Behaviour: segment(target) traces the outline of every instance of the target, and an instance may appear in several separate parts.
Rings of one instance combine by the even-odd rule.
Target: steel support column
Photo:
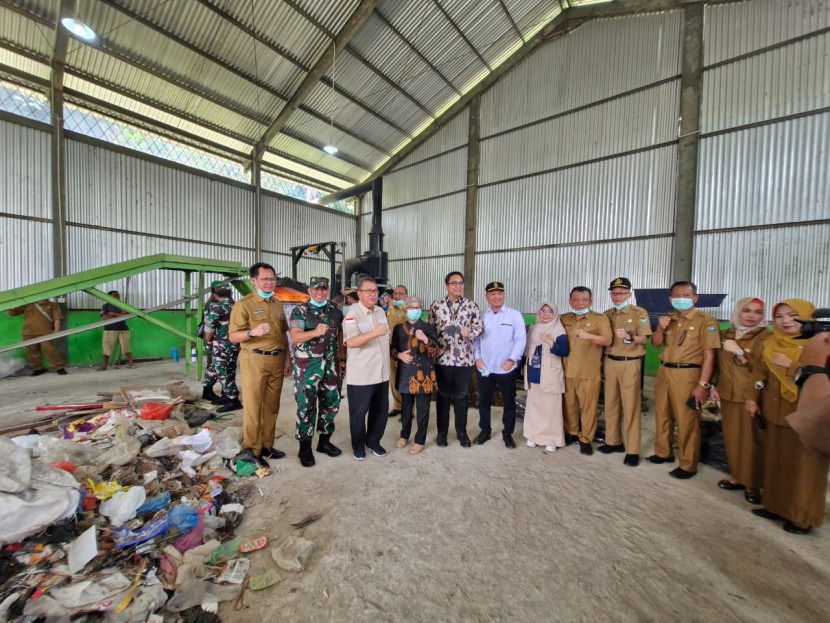
[[[697,185],[701,95],[703,72],[703,22],[704,4],[694,4],[684,7],[682,53],[680,109],[680,134],[678,148],[678,172],[675,225],[675,236],[672,263],[673,280],[691,280],[692,270]]]
[[[261,207],[262,203],[261,186],[261,158],[257,156],[256,151],[252,151],[252,181],[254,188],[254,238],[253,245],[255,254],[254,255],[255,262],[260,261],[262,250],[262,211]]]
[[[464,262],[465,294],[467,298],[473,299],[475,292],[475,275],[477,224],[478,190],[480,154],[480,110],[481,96],[477,95],[470,101],[467,158],[466,205],[465,216]]]

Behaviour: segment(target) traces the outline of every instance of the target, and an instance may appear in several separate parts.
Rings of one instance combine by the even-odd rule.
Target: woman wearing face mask
[[[559,319],[557,307],[549,302],[545,302],[540,306],[534,325],[530,328],[527,338],[526,356],[527,362],[524,372],[525,388],[528,392],[523,431],[528,447],[544,445],[546,451],[551,452],[565,445],[563,425],[562,397],[565,389],[563,368],[561,358],[569,354],[567,335]]]
[[[772,520],[785,519],[784,530],[794,534],[808,534],[813,526],[821,526],[824,518],[829,460],[801,443],[797,434],[788,424],[785,418],[796,410],[798,394],[794,379],[805,341],[797,339],[801,326],[795,318],[810,318],[815,308],[810,302],[790,298],[773,307],[773,335],[765,342],[756,377],[759,387],[763,386],[761,412],[768,424],[764,434],[764,508],[752,510],[754,514]]]
[[[753,356],[762,352],[764,343],[772,334],[766,327],[764,302],[757,298],[744,298],[738,302],[730,318],[732,326],[721,331],[722,349],[718,351],[716,378],[710,391],[711,399],[720,402],[724,440],[731,478],[718,481],[718,487],[727,490],[745,490],[745,499],[754,504],[760,504],[763,473],[761,420],[758,414],[757,393],[753,384]]]
[[[431,395],[436,389],[435,367],[434,360],[438,352],[438,343],[437,334],[432,326],[422,320],[422,302],[416,297],[408,297],[404,302],[407,320],[394,328],[391,341],[391,355],[398,361],[396,385],[401,395],[401,435],[396,445],[400,449],[407,445],[411,432],[413,404],[417,410],[417,428],[410,454],[419,454],[424,447],[428,426]]]

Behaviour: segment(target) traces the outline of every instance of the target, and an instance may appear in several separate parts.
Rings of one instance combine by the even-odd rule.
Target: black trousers
[[[449,418],[450,404],[454,407],[456,433],[466,435],[468,400],[470,384],[475,366],[447,366],[436,364],[435,369],[438,388],[437,405],[437,429],[439,435],[446,435],[449,427]]]
[[[349,406],[350,429],[353,452],[363,452],[367,446],[371,447],[378,446],[384,434],[388,418],[389,386],[389,381],[371,385],[347,385],[347,394]]]
[[[428,426],[431,394],[413,394],[401,393],[401,400],[402,409],[401,416],[401,438],[408,440],[411,434],[413,405],[417,408],[417,428],[414,440],[414,444],[425,445]]]
[[[504,404],[503,417],[503,436],[512,435],[515,429],[516,413],[516,380],[519,369],[515,369],[507,373],[499,374],[491,373],[487,376],[478,375],[477,380],[478,384],[480,425],[481,432],[491,433],[491,405],[496,386],[502,395]]]

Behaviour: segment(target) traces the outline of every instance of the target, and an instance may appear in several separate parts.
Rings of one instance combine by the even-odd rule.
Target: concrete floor
[[[435,447],[434,414],[426,449],[419,457],[394,448],[400,420],[390,420],[384,442],[390,456],[357,462],[350,456],[346,406],[338,417],[334,442],[344,449],[343,457],[318,456],[315,468],[302,468],[296,458],[293,397],[290,384],[284,385],[276,446],[290,453],[288,458],[272,462],[278,473],[256,482],[261,492],[238,531],[241,536],[279,535],[276,546],[289,535],[302,533],[317,545],[306,571],[298,575],[282,572],[283,582],[261,592],[247,592],[241,612],[223,603],[219,614],[228,622],[272,620],[276,615],[285,620],[470,621],[713,621],[824,622],[830,619],[830,526],[801,537],[786,534],[780,524],[754,517],[740,492],[723,492],[715,486],[723,474],[703,465],[696,478],[682,483],[668,477],[668,467],[645,464],[633,469],[622,466],[622,455],[583,457],[574,446],[549,454],[522,446],[521,426],[515,436],[521,447],[507,451],[500,439],[500,410],[494,410],[494,439],[484,445],[464,450],[452,438],[450,448]],[[165,383],[185,377],[183,364],[164,362],[105,372],[71,369],[69,375],[1,380],[0,426],[32,416],[37,404],[95,400],[95,392],[131,385]],[[269,548],[251,555],[253,574],[274,568]],[[299,532],[289,525],[313,513],[322,513],[321,519]],[[644,419],[644,454],[651,453],[653,416]],[[477,433],[477,414],[470,410],[468,433]]]

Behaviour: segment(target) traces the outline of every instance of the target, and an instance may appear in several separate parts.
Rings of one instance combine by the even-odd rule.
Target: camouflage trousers
[[[334,431],[334,419],[340,406],[340,380],[337,360],[329,361],[323,358],[295,358],[293,362],[294,384],[294,392],[297,405],[296,440],[312,439],[316,420],[318,434],[332,435]]]
[[[238,398],[239,392],[235,381],[239,346],[229,341],[214,339],[212,345],[208,351],[208,364],[205,370],[202,385],[206,387],[212,387],[217,382],[221,382],[223,395],[232,399]]]

